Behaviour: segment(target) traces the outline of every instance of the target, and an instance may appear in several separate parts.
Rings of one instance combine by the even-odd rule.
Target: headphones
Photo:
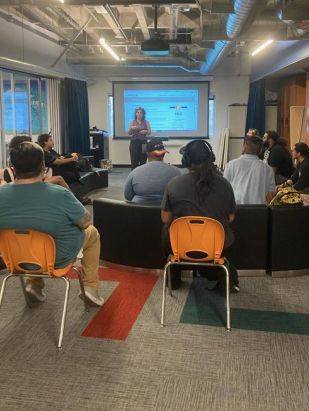
[[[192,161],[189,155],[188,156],[188,151],[191,146],[195,144],[202,144],[205,146],[206,146],[208,153],[209,151],[211,161],[214,163],[216,160],[215,154],[214,154],[211,146],[207,141],[203,140],[193,140],[187,144],[183,153],[183,156],[181,161],[183,166],[184,167],[188,168],[191,167]]]

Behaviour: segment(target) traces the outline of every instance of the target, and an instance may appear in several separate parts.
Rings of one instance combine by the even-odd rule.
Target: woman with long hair
[[[236,209],[236,205],[233,190],[231,186],[225,178],[218,174],[214,165],[215,157],[210,144],[203,140],[194,140],[179,151],[183,155],[182,160],[183,167],[188,168],[189,172],[173,179],[167,185],[161,206],[161,217],[164,224],[162,235],[163,248],[167,256],[172,253],[169,238],[169,227],[173,220],[186,216],[196,216],[209,217],[218,221],[221,223],[225,231],[224,255],[228,257],[228,252],[234,241],[234,236],[229,224],[233,222]],[[231,292],[239,292],[237,270],[230,263],[229,272],[230,270]],[[178,267],[173,266],[171,274],[173,289],[179,288],[181,282]],[[209,271],[199,267],[199,273],[206,276],[210,280],[218,279],[217,274],[214,276],[213,271],[209,276]],[[218,288],[223,285],[219,280]]]
[[[151,135],[151,130],[149,122],[146,119],[146,113],[143,107],[138,107],[135,111],[134,116],[134,120],[131,121],[128,133],[131,137],[130,147],[131,167],[132,170],[140,165],[145,164],[147,160],[146,143],[147,145],[147,135]]]

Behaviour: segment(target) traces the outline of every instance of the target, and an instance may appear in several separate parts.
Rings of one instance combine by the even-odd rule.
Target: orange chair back
[[[170,229],[170,239],[175,261],[183,260],[199,262],[213,261],[217,264],[223,264],[224,260],[221,256],[225,239],[225,233],[222,224],[216,220],[210,218],[202,217],[189,216],[185,217],[179,218],[172,223]]]
[[[64,269],[54,269],[54,265],[56,256],[56,248],[54,240],[50,235],[38,231],[26,229],[6,229],[0,232],[0,249],[5,263],[10,272],[30,273],[37,274],[47,273],[51,276],[61,276],[65,274],[72,265],[72,263]]]

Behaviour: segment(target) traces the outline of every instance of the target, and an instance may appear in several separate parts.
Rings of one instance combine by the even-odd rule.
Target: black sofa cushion
[[[309,243],[308,239],[309,229],[309,207],[305,206],[297,206],[289,205],[287,206],[274,206],[270,207],[270,246],[269,250],[271,271],[277,271],[300,270],[309,268]]]
[[[162,269],[166,263],[164,259],[161,244],[161,231],[162,227],[160,207],[107,199],[95,199],[93,202],[94,224],[101,236],[101,251],[100,258],[108,262],[135,267]]]
[[[268,210],[267,206],[259,205],[238,205],[234,221],[231,226],[235,236],[235,241],[229,257],[230,262],[239,270],[266,270],[267,266],[267,241],[268,219]]]

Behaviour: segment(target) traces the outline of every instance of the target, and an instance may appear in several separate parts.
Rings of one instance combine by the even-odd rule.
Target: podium
[[[106,137],[108,137],[108,133],[106,131],[93,128],[95,129],[90,129],[90,150],[91,154],[94,158],[94,166],[98,168],[100,168],[100,160],[106,158],[108,158],[108,155],[106,155],[107,147]]]

